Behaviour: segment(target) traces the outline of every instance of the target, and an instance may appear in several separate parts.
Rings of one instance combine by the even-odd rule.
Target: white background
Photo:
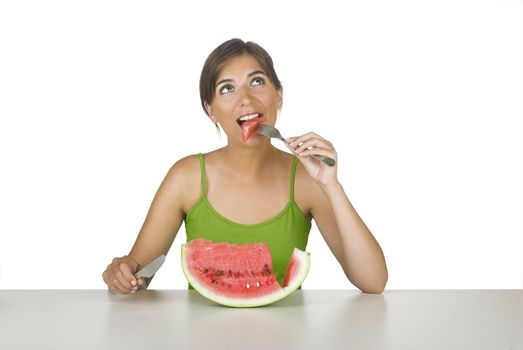
[[[339,153],[339,176],[348,196],[383,248],[389,266],[389,288],[521,288],[523,284],[523,146],[522,1],[325,1],[318,2],[248,1],[36,1],[14,0],[0,3],[0,288],[105,288],[100,275],[112,258],[129,252],[160,182],[174,161],[189,154],[209,151],[225,144],[199,106],[198,79],[205,57],[220,43],[233,37],[256,41],[271,53],[284,88],[284,108],[278,125],[287,137],[313,130],[333,142]],[[308,244],[313,266],[303,288],[354,288],[346,279],[314,225]],[[187,288],[179,263],[180,244],[186,242],[183,225],[163,266],[150,288]]]

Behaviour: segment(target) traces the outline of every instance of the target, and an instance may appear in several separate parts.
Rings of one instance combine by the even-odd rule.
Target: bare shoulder
[[[167,176],[175,178],[179,180],[187,178],[195,172],[200,172],[200,162],[198,154],[192,154],[178,160],[173,165],[169,171]]]
[[[193,154],[180,159],[172,165],[166,176],[162,185],[180,201],[183,212],[187,213],[191,206],[199,198],[201,184],[200,163],[199,157],[197,154]]]

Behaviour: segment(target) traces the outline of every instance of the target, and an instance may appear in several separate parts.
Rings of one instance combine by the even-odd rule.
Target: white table
[[[91,349],[290,349],[358,349],[417,349],[490,349],[523,350],[523,290],[389,290],[380,295],[373,295],[347,290],[300,290],[278,303],[266,307],[247,309],[238,309],[223,307],[206,300],[193,291],[181,290],[146,291],[124,296],[112,295],[104,290],[0,290],[0,350],[25,349],[66,349],[70,350]]]

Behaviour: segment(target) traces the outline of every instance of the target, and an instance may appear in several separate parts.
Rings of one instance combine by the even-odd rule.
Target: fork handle
[[[333,167],[331,166],[335,166],[336,162],[335,160],[329,157],[317,155],[312,155],[312,157],[323,162],[327,165]],[[279,137],[279,139],[285,143],[289,143],[282,137]]]
[[[319,160],[323,162],[327,165],[333,167],[331,166],[335,166],[336,162],[335,160],[329,157],[318,155],[312,155],[312,157]]]

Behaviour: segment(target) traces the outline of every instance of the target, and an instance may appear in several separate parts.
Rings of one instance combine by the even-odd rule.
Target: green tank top
[[[263,242],[267,243],[271,252],[273,263],[273,269],[277,280],[281,284],[285,275],[287,266],[295,246],[305,252],[311,225],[294,200],[294,181],[298,160],[295,156],[292,166],[289,201],[285,208],[274,217],[257,224],[242,224],[234,222],[222,216],[215,210],[207,199],[205,162],[204,155],[199,153],[201,168],[201,194],[199,198],[189,211],[185,219],[187,242],[200,237],[215,242],[225,242],[240,244],[258,242]]]

